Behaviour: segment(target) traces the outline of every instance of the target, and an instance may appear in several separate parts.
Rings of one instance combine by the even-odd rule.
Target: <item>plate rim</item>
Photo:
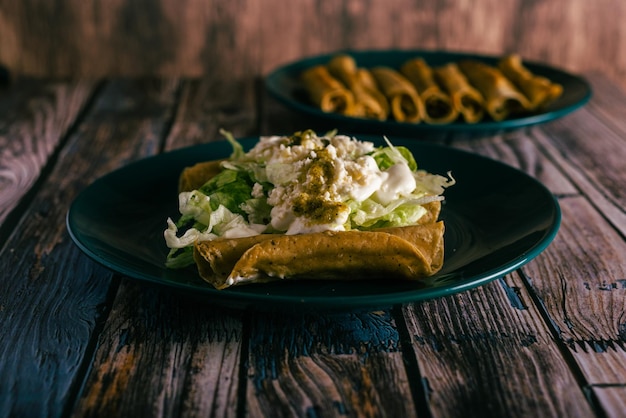
[[[407,55],[416,56],[421,55],[425,57],[437,56],[476,59],[484,61],[494,61],[506,55],[486,54],[466,51],[392,48],[393,49],[343,49],[305,57],[287,62],[269,71],[264,78],[264,84],[269,94],[280,103],[289,109],[305,115],[326,121],[342,124],[352,124],[357,123],[365,128],[380,128],[396,129],[402,132],[474,132],[508,130],[531,126],[551,121],[566,116],[588,103],[593,94],[593,90],[589,82],[583,77],[556,67],[533,60],[524,59],[524,64],[534,71],[538,70],[556,73],[582,86],[584,93],[578,101],[556,109],[518,118],[508,119],[498,122],[490,120],[473,124],[468,124],[464,122],[457,122],[446,124],[407,123],[390,120],[382,121],[350,117],[332,113],[326,113],[312,106],[292,98],[290,94],[278,87],[283,78],[291,72],[309,67],[314,63],[320,63],[328,60],[337,54],[344,53],[354,56],[357,60],[368,55]]]
[[[529,181],[548,198],[554,218],[552,222],[543,235],[521,254],[493,268],[471,276],[460,278],[452,284],[423,288],[418,288],[407,291],[386,293],[376,300],[373,294],[349,296],[343,296],[340,307],[329,296],[311,295],[304,297],[279,294],[266,294],[262,289],[257,292],[241,292],[236,288],[218,291],[209,286],[200,288],[191,283],[169,281],[135,270],[98,254],[89,244],[84,242],[80,232],[74,223],[78,207],[87,194],[116,175],[120,175],[123,170],[139,169],[141,164],[156,164],[162,160],[171,160],[179,155],[203,148],[215,148],[218,144],[224,148],[230,146],[224,141],[216,141],[203,144],[193,145],[143,158],[116,169],[96,179],[78,193],[68,208],[66,215],[66,228],[72,240],[78,248],[92,260],[112,271],[148,284],[192,293],[204,300],[213,300],[218,296],[225,301],[236,301],[231,307],[240,308],[261,303],[276,303],[280,305],[261,310],[280,310],[296,307],[303,309],[309,307],[330,310],[341,310],[379,306],[393,306],[398,304],[419,302],[464,292],[503,277],[526,264],[543,252],[551,243],[557,234],[560,227],[562,214],[558,199],[543,183],[519,169],[492,158],[468,151],[430,142],[417,142],[406,138],[390,137],[393,143],[404,142],[415,148],[432,148],[444,153],[451,152],[481,160],[487,160]],[[259,136],[238,138],[241,143],[253,143]],[[368,140],[367,136],[363,135],[359,139]],[[370,135],[370,138],[379,137]]]

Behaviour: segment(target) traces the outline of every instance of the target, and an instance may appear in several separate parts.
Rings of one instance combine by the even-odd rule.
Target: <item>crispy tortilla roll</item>
[[[481,121],[485,114],[484,100],[480,92],[473,87],[459,69],[456,63],[448,63],[448,64],[435,68],[434,73],[435,79],[450,96],[454,107],[463,118],[466,123],[472,124]]]
[[[403,75],[414,85],[421,99],[424,106],[424,122],[434,124],[443,124],[452,122],[456,120],[459,114],[458,109],[452,105],[452,101],[449,95],[442,91],[435,79],[432,68],[421,58],[415,58],[404,63],[400,70]]]
[[[358,77],[360,84],[361,82],[364,86],[373,91],[380,91],[380,90],[376,81],[370,70],[366,68],[361,67],[357,69],[356,76]]]
[[[233,279],[229,281],[229,277],[242,274],[235,272],[235,268],[243,256],[256,245],[270,240],[274,240],[286,236],[279,234],[264,234],[249,237],[229,239],[222,238],[211,241],[197,242],[194,247],[194,257],[200,276],[219,290],[235,284],[270,281],[271,277],[268,271],[254,275],[247,280],[237,280]],[[415,226],[400,228],[382,228],[374,231],[394,235],[414,243],[420,241],[420,248],[425,246],[430,248],[424,251],[430,255],[430,264],[433,274],[440,269],[443,262],[443,225],[432,226],[437,222],[441,209],[441,201],[435,201],[423,205],[428,211],[418,222]],[[376,236],[363,235],[372,232],[358,231],[352,231],[354,234],[342,236],[344,240],[348,238],[361,241],[367,247]],[[305,235],[293,235],[289,245],[293,246],[293,240],[298,241],[301,248],[316,249],[310,241],[311,234]],[[294,251],[293,247],[283,247],[284,251]],[[250,263],[251,258],[249,255],[246,263]],[[345,266],[346,271],[353,266]],[[291,268],[283,266],[279,269]],[[301,267],[295,267],[294,272]],[[300,263],[301,259],[294,262]]]
[[[340,54],[332,58],[327,65],[329,72],[346,86],[352,93],[355,99],[354,112],[354,116],[382,120],[386,120],[389,112],[389,106],[385,97],[380,91],[363,82],[358,72],[356,61],[350,55]]]
[[[430,276],[440,270],[443,264],[443,240],[444,226],[443,222],[367,232],[357,231],[329,231],[299,235],[282,235],[260,236],[265,238],[246,248],[248,244],[233,243],[234,240],[218,240],[195,243],[194,255],[201,277],[218,289],[240,284],[265,282],[280,279],[308,278],[329,279],[336,278],[345,279],[393,275],[397,279],[414,280]],[[243,253],[237,257],[243,248]]]
[[[199,188],[207,182],[211,178],[218,174],[222,170],[221,165],[222,160],[213,160],[215,161],[210,161],[198,163],[193,166],[188,167],[183,170],[179,178],[179,184],[178,191],[181,192],[191,191]]]
[[[423,117],[423,105],[413,85],[403,76],[397,71],[391,68],[379,66],[370,70],[378,85],[390,104],[390,108],[391,114],[396,121],[417,123],[421,121]]]
[[[301,75],[301,80],[312,102],[324,112],[340,113],[346,115],[352,115],[354,112],[354,99],[353,95],[342,83],[332,76],[324,65],[318,65],[304,71]]]
[[[531,110],[535,110],[540,109],[548,105],[559,97],[562,93],[563,88],[559,83],[554,83],[545,77],[535,75],[527,68],[523,64],[521,58],[518,54],[512,54],[501,59],[498,63],[498,67],[502,72],[529,100]]]
[[[526,112],[530,109],[530,103],[527,99],[504,75],[501,71],[494,67],[476,60],[463,60],[457,64],[469,81],[483,96],[485,100],[485,107],[490,116],[496,121],[500,121],[510,116]]]

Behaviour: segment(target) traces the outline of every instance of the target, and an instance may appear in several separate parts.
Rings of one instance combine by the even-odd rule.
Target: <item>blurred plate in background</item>
[[[313,66],[326,63],[336,54],[345,53],[355,58],[358,66],[367,68],[383,65],[397,69],[409,59],[420,57],[433,67],[466,59],[475,59],[494,66],[501,57],[460,53],[414,50],[373,50],[371,51],[342,51],[303,59],[280,67],[268,74],[265,81],[269,93],[286,107],[310,117],[313,124],[329,129],[338,129],[342,132],[381,133],[387,135],[402,135],[407,136],[428,131],[468,131],[475,132],[508,130],[547,122],[567,115],[585,104],[590,98],[592,93],[590,85],[585,79],[545,65],[524,61],[524,65],[535,74],[547,77],[552,81],[563,85],[563,94],[555,101],[541,112],[508,119],[498,122],[488,119],[475,124],[468,124],[462,121],[441,125],[421,123],[400,123],[392,120],[382,121],[358,118],[323,112],[309,102],[306,94],[298,79],[302,71]]]

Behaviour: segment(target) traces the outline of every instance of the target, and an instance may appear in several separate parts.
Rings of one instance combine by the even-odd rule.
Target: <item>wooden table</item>
[[[456,134],[427,139],[491,157],[518,168],[542,181],[558,198],[563,213],[560,231],[548,249],[522,268],[475,290],[434,300],[373,311],[298,313],[288,315],[222,309],[167,289],[150,287],[116,274],[90,260],[71,242],[64,221],[71,201],[95,179],[133,161],[177,148],[219,139],[219,127],[241,136],[291,132],[309,127],[305,119],[285,109],[267,96],[259,80],[215,82],[208,80],[119,80],[67,82],[17,80],[0,88],[0,417],[118,416],[248,416],[529,417],[622,417],[626,410],[626,93],[600,75],[588,74],[595,94],[585,107],[568,116],[540,126],[479,137]]]

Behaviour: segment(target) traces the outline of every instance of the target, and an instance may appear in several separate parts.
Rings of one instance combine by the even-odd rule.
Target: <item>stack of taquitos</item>
[[[326,66],[331,76],[355,97],[353,111],[346,115],[381,120],[388,118],[400,122],[412,123],[443,124],[455,122],[460,118],[470,124],[482,121],[486,114],[496,121],[541,110],[554,101],[562,94],[562,86],[546,78],[533,74],[523,65],[519,56],[515,54],[504,57],[494,67],[477,60],[465,60],[458,62],[451,62],[432,68],[420,57],[408,60],[397,69],[386,66],[367,68],[357,67],[355,59],[345,54],[339,54],[331,59]],[[320,95],[319,84],[309,82],[304,85],[314,103]]]
[[[358,69],[355,60],[348,55],[342,54],[334,57],[330,61],[327,66],[330,73],[345,85],[352,93],[355,99],[354,110],[354,116],[382,120],[386,120],[389,113],[389,105],[386,97],[378,90],[369,77],[364,69]]]
[[[459,112],[459,108],[453,105],[450,95],[442,90],[436,80],[432,69],[421,57],[407,61],[401,68],[401,73],[414,85],[423,104],[423,116],[425,122],[435,124],[443,124],[452,122],[457,119]]]
[[[443,88],[450,96],[454,107],[463,118],[465,122],[471,124],[479,122],[484,117],[484,100],[482,96],[469,82],[459,69],[456,63],[449,63],[433,70],[435,77]]]
[[[464,60],[458,63],[459,67],[469,80],[483,96],[485,104],[485,108],[491,117],[496,121],[501,121],[511,115],[520,114],[530,110],[530,104],[527,98],[496,68],[476,60]]]
[[[310,100],[324,112],[337,113],[349,116],[354,115],[354,96],[350,91],[330,74],[326,66],[318,65],[304,71],[301,75],[301,80],[309,93]]]
[[[380,88],[382,92],[387,98],[390,104],[391,114],[396,121],[414,123],[420,122],[423,118],[424,111],[422,102],[417,92],[412,84],[397,71],[391,68],[383,66],[371,68],[371,72]]]

